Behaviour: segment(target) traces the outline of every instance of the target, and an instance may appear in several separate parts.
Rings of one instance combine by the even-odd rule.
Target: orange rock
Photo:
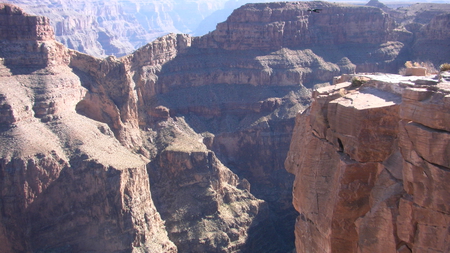
[[[449,250],[450,209],[449,188],[450,164],[448,160],[448,125],[446,121],[446,99],[449,93],[447,83],[433,89],[411,88],[400,84],[402,78],[392,76],[389,84],[382,76],[370,75],[371,80],[358,89],[341,91],[329,88],[329,93],[319,93],[326,88],[319,89],[309,111],[297,118],[290,149],[285,164],[287,170],[296,176],[293,193],[293,203],[300,215],[296,222],[296,242],[297,252],[422,252],[428,251],[445,252]],[[325,116],[322,112],[323,107],[327,112]],[[399,78],[396,85],[394,78]]]

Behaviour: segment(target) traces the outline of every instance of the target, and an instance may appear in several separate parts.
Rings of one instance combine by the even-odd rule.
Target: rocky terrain
[[[194,31],[203,19],[215,11],[224,7],[226,1],[222,0],[213,2],[204,0],[189,1],[157,0],[120,0],[100,0],[94,1],[74,0],[41,1],[33,0],[5,0],[5,2],[20,6],[28,13],[50,18],[57,40],[72,49],[99,57],[105,57],[109,55],[122,56],[131,52],[153,40],[168,33],[190,33]]]
[[[271,2],[267,0],[222,0],[218,1],[198,0],[193,1],[184,0],[180,1],[168,0],[161,1],[123,0],[106,1],[102,0],[95,1],[75,0],[41,1],[35,0],[5,0],[5,2],[20,6],[28,13],[49,18],[54,29],[57,40],[69,48],[98,57],[105,57],[112,55],[119,57],[128,54],[161,36],[171,33],[180,33],[200,36],[214,30],[217,24],[226,20],[233,10],[249,2]],[[368,5],[378,7],[388,14],[398,25],[406,27],[407,31],[415,33],[420,27],[429,23],[434,16],[450,12],[449,4],[423,3],[413,4],[397,8],[390,8],[376,0],[370,0]],[[311,43],[330,43],[329,38],[320,37],[323,27],[306,37],[313,36]],[[346,34],[356,39],[361,35],[374,38],[373,34],[358,34],[351,32],[341,31],[342,39]],[[294,45],[296,45],[295,38],[305,34],[295,34],[296,24],[290,23],[287,29],[293,29]],[[333,17],[333,21],[339,21],[337,17]],[[326,29],[332,29],[332,26],[326,26]],[[363,16],[364,12],[357,14]],[[319,21],[321,16],[317,15]],[[275,29],[279,26],[275,24]],[[387,25],[378,23],[382,26]]]
[[[311,88],[329,84],[334,76],[364,71],[396,72],[412,56],[439,64],[441,55],[422,52],[415,35],[421,33],[420,39],[430,39],[430,46],[445,51],[448,32],[444,15],[435,17],[416,32],[397,26],[391,16],[378,8],[315,2],[247,4],[238,9],[214,31],[199,38],[176,33],[163,36],[125,56],[101,59],[67,48],[56,40],[49,19],[25,14],[22,9],[8,4],[0,4],[0,105],[1,155],[0,166],[0,241],[6,252],[289,252],[294,249],[294,225],[298,210],[303,218],[315,221],[295,200],[292,208],[292,190],[297,195],[299,177],[288,173],[284,165],[293,131],[295,139],[299,130],[294,130],[296,114],[307,109],[311,101]],[[380,150],[369,138],[363,145],[346,133],[342,133],[336,147],[361,147],[348,152],[369,160],[371,149]],[[390,127],[396,119],[394,109],[387,122],[382,144],[388,146],[395,131]],[[312,104],[323,121],[316,120],[321,135],[328,132],[324,114]],[[394,148],[380,148],[383,152],[371,165],[378,163]],[[323,8],[320,14],[307,12],[308,8]],[[357,132],[359,128],[346,125],[341,129]],[[402,240],[404,247],[413,247],[414,241]],[[354,213],[343,211],[351,222]],[[357,119],[368,123],[363,113]],[[296,222],[297,239],[301,222]],[[292,165],[288,171],[298,174]],[[298,251],[304,246],[296,241]],[[372,194],[361,190],[364,196]],[[371,182],[365,189],[373,188]]]
[[[286,163],[287,170],[296,175],[293,194],[293,203],[300,215],[296,221],[296,252],[447,252],[449,223],[448,190],[449,165],[447,161],[448,145],[447,102],[450,92],[449,72],[440,84],[428,77],[417,77],[380,74],[363,76],[364,83],[344,82],[318,89],[313,95],[313,102],[310,108],[297,116],[295,129]]]

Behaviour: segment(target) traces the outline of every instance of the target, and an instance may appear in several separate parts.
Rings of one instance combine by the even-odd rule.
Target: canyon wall
[[[392,19],[380,9],[371,7],[360,7],[355,12],[355,6],[339,5],[320,1],[315,3],[301,2],[283,2],[263,4],[248,4],[235,10],[225,22],[218,24],[217,29],[207,36],[202,37],[207,47],[218,47],[231,50],[278,49],[282,47],[300,47],[308,45],[325,45],[345,43],[382,43],[386,41],[390,30],[393,29],[394,24]],[[307,8],[315,8],[322,9],[319,15],[309,12]],[[342,26],[343,22],[347,25]]]
[[[175,1],[170,0],[160,1],[137,0],[117,1],[92,1],[70,0],[47,1],[25,0],[8,0],[5,2],[19,6],[29,13],[50,18],[55,31],[56,39],[69,48],[98,57],[105,57],[109,55],[123,56],[168,33],[192,33],[199,25],[202,20],[217,10],[224,8],[226,1]]]
[[[193,131],[181,116],[170,116],[168,107],[154,105],[151,98],[156,95],[135,77],[134,71],[146,74],[157,73],[163,64],[172,59],[188,45],[189,40],[182,36],[170,35],[149,45],[131,57],[120,59],[112,57],[102,60],[66,48],[53,39],[53,33],[47,19],[28,16],[12,5],[1,5],[2,18],[12,24],[27,24],[22,31],[6,26],[2,27],[1,74],[1,163],[0,167],[1,197],[0,239],[3,252],[175,252],[179,251],[228,252],[251,250],[264,247],[257,241],[268,241],[276,232],[264,234],[270,211],[266,202],[253,196],[248,181],[240,178],[221,163],[202,141],[203,136]],[[48,31],[40,36],[15,36],[30,31]]]
[[[135,154],[120,144],[107,124],[84,117],[75,111],[76,105],[87,93],[80,80],[67,65],[70,61],[70,52],[63,46],[53,40],[53,34],[47,19],[27,16],[14,6],[1,5],[2,18],[8,20],[10,25],[27,24],[30,28],[15,26],[1,30],[14,35],[2,37],[2,46],[1,85],[1,155],[0,164],[1,220],[0,239],[2,247],[1,252],[70,252],[103,251],[138,252],[146,251],[159,252],[177,252],[176,246],[168,239],[164,224],[153,203],[146,166],[147,160]],[[14,36],[26,31],[47,31],[35,36]]]
[[[410,55],[410,46],[404,42],[412,36],[397,31],[388,15],[376,8],[316,2],[301,3],[249,4],[237,10],[215,31],[201,37],[177,34],[164,35],[121,59],[113,56],[101,59],[69,49],[54,40],[54,34],[48,19],[27,15],[19,8],[5,4],[1,5],[0,70],[1,85],[0,108],[1,153],[0,172],[1,201],[0,240],[8,252],[78,252],[82,251],[155,252],[288,252],[294,250],[294,222],[298,211],[311,220],[298,206],[292,207],[292,192],[300,188],[283,166],[288,151],[297,112],[304,111],[311,101],[311,87],[325,85],[333,76],[361,71],[396,71]],[[370,164],[361,171],[369,171],[382,160],[365,161],[376,148],[369,137],[362,145],[346,131],[363,131],[356,127],[339,126],[340,121],[333,122],[335,137],[332,143]],[[385,145],[389,145],[397,106],[368,116],[381,125],[386,125],[382,140]],[[317,107],[317,128],[322,136],[328,133],[324,112]],[[360,194],[365,197],[372,193],[364,191],[377,185],[376,174],[362,175],[367,182]],[[349,181],[361,172],[350,158],[342,166],[350,166]],[[366,206],[358,207],[351,212],[342,211],[350,225],[355,214],[364,213]],[[321,13],[309,13],[306,9],[319,7],[326,9]],[[377,114],[389,114],[389,121],[377,120]],[[343,225],[337,229],[341,238],[347,227]],[[388,161],[396,164],[399,153]],[[364,121],[366,116],[362,112],[357,119]],[[265,40],[264,36],[272,37],[273,43]],[[406,248],[412,243],[402,239]],[[395,148],[382,147],[388,153]],[[366,119],[363,126],[371,125]]]
[[[449,166],[446,162],[448,126],[445,122],[448,109],[446,105],[450,90],[450,81],[444,78],[442,83],[420,77],[406,77],[395,75],[364,75],[365,83],[347,82],[321,88],[314,92],[312,106],[303,113],[298,115],[291,145],[285,164],[287,170],[296,175],[293,194],[293,203],[299,214],[295,228],[297,252],[447,252],[449,221],[447,185]]]
[[[98,57],[105,57],[109,55],[123,56],[168,33],[181,33],[203,35],[217,28],[213,39],[203,43],[221,44],[230,48],[273,48],[278,49],[282,46],[287,46],[333,44],[350,41],[369,42],[377,40],[382,41],[390,33],[385,31],[384,35],[377,34],[380,29],[395,26],[403,39],[410,43],[412,38],[420,27],[429,23],[433,17],[450,11],[449,5],[421,3],[391,10],[377,1],[370,1],[367,6],[381,7],[378,11],[384,14],[380,16],[372,16],[374,9],[361,9],[357,12],[346,6],[323,2],[316,2],[310,7],[323,9],[321,15],[308,15],[307,7],[309,3],[298,2],[286,3],[274,3],[263,5],[253,4],[235,11],[229,22],[221,23],[231,14],[233,9],[252,1],[247,0],[233,1],[171,1],[144,1],[138,0],[116,1],[104,1],[64,0],[52,1],[20,0],[7,0],[6,2],[20,6],[28,13],[50,18],[57,40],[69,48]],[[337,25],[344,21],[346,26]],[[250,37],[259,38],[252,42]],[[269,24],[257,24],[261,21]]]

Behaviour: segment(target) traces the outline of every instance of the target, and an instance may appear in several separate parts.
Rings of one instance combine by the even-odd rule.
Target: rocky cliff
[[[120,144],[107,124],[84,117],[75,111],[76,105],[88,91],[81,84],[80,79],[67,65],[70,61],[70,53],[65,47],[54,41],[48,19],[24,15],[21,10],[9,5],[1,5],[1,19],[11,26],[2,28],[2,44],[1,87],[1,157],[0,162],[1,220],[0,239],[2,246],[1,252],[75,252],[98,251],[140,252],[144,251],[165,252],[176,252],[176,246],[168,239],[163,222],[153,203],[146,166],[147,160],[135,154]]]
[[[216,31],[202,37],[174,34],[165,35],[122,58],[110,57],[100,59],[67,48],[55,41],[48,19],[30,16],[12,5],[2,5],[0,47],[1,105],[0,109],[2,152],[0,172],[1,200],[0,240],[9,252],[78,252],[82,251],[153,252],[288,252],[294,249],[294,222],[297,214],[291,204],[294,176],[285,171],[283,164],[289,148],[296,112],[305,110],[310,102],[311,90],[305,87],[322,86],[334,76],[362,70],[387,70],[396,72],[410,51],[403,40],[393,40],[409,33],[400,33],[393,27],[391,18],[377,8],[313,2],[307,3],[253,4],[241,7]],[[370,156],[365,153],[378,148],[369,140],[360,145],[345,132],[339,137],[344,147],[358,146],[352,152],[363,160]],[[323,7],[322,20],[306,9]],[[331,25],[347,35],[334,34],[326,27]],[[366,13],[359,24],[352,16]],[[359,131],[358,128],[344,127],[343,131]],[[323,132],[327,132],[327,126],[317,121]],[[296,28],[305,40],[294,36]],[[390,127],[386,127],[386,136],[392,134]],[[260,35],[251,31],[259,26]],[[262,36],[271,36],[273,44]],[[276,32],[272,27],[277,27],[283,36]],[[355,38],[347,33],[362,37]]]
[[[340,5],[324,2],[309,3],[305,2],[278,2],[280,3],[257,4],[248,4],[234,11],[232,15],[225,22],[218,24],[217,29],[208,36],[203,37],[209,47],[213,46],[228,49],[246,50],[251,49],[278,49],[282,47],[300,47],[308,45],[325,45],[345,43],[381,43],[386,42],[389,31],[394,27],[393,21],[388,15],[378,8],[366,7],[359,7],[355,12],[355,6]],[[307,8],[319,8],[323,10],[320,15],[309,12]],[[343,22],[347,25],[342,26]]]
[[[287,170],[296,175],[293,194],[293,204],[300,214],[296,222],[296,252],[445,252],[449,250],[448,239],[449,218],[447,193],[448,164],[446,160],[448,127],[446,123],[446,103],[450,90],[450,84],[448,78],[438,84],[436,80],[382,74],[384,75],[364,75],[364,82],[345,82],[319,89],[313,93],[313,102],[310,108],[297,116],[295,129],[288,156],[285,163]]]
[[[152,83],[140,82],[138,74],[146,81],[157,77],[162,65],[171,60],[189,45],[189,39],[182,36],[170,35],[143,48],[134,55],[120,59],[113,57],[102,60],[68,49],[55,41],[47,19],[28,16],[22,10],[10,5],[1,5],[2,20],[7,20],[2,28],[1,75],[1,131],[2,155],[0,168],[1,202],[0,238],[3,252],[171,252],[181,251],[220,252],[250,251],[263,247],[258,241],[268,241],[276,232],[264,233],[271,214],[266,202],[253,196],[248,181],[239,177],[222,164],[203,142],[203,136],[193,131],[182,117],[172,116],[169,109],[161,105],[155,107],[154,98],[160,91],[151,88]]]
[[[179,1],[167,0],[163,1],[133,0],[121,1],[113,0],[103,1],[66,0],[48,1],[26,0],[6,0],[7,3],[18,5],[28,13],[50,18],[55,31],[56,39],[69,48],[98,57],[105,57],[109,55],[124,56],[153,40],[168,33],[192,33],[204,18],[213,12],[224,7],[226,1]]]
[[[52,1],[20,0],[7,0],[6,2],[20,6],[29,13],[50,18],[57,40],[72,49],[98,57],[105,57],[109,55],[122,56],[131,52],[160,36],[170,33],[191,33],[195,30],[204,32],[194,34],[202,35],[215,29],[217,23],[225,20],[232,10],[248,2],[255,2],[250,0],[230,1],[171,1],[144,1],[138,0],[116,1],[104,1],[64,0]],[[337,9],[335,4],[316,2],[311,7],[324,8],[322,15],[306,15],[308,3],[273,3],[266,5],[254,5],[250,8],[241,8],[233,14],[231,22],[218,24],[215,39],[220,43],[225,43],[227,47],[250,47],[249,37],[258,37],[261,41],[256,42],[258,48],[277,48],[284,46],[306,44],[312,45],[364,40],[368,42],[378,40],[382,41],[389,32],[385,31],[384,35],[377,34],[380,29],[395,26],[403,39],[410,41],[412,34],[422,26],[428,24],[434,16],[449,12],[450,8],[445,4],[435,4],[421,3],[395,9],[391,9],[377,1],[370,1],[367,5],[383,9],[384,15],[379,17],[372,16],[373,9],[362,9],[357,12],[352,11],[348,6],[342,6]],[[329,9],[334,15],[323,18]],[[348,26],[339,26],[339,22],[347,22]],[[226,42],[228,34],[232,36],[231,40],[240,39]],[[363,24],[369,17],[371,25]],[[268,22],[272,19],[268,26],[258,22]],[[231,28],[233,32],[227,32]]]

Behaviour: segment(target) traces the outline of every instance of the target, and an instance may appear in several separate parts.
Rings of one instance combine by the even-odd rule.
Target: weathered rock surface
[[[170,33],[191,33],[207,25],[205,32],[214,30],[216,23],[226,19],[233,9],[249,1],[216,1],[212,2],[196,1],[144,1],[138,0],[116,1],[99,1],[93,2],[77,0],[42,1],[30,0],[8,0],[7,2],[21,6],[29,13],[50,18],[55,31],[57,40],[72,49],[98,57],[104,57],[108,55],[122,56],[135,50],[158,37]],[[304,6],[310,3],[272,3],[268,5],[254,5],[250,8],[241,8],[233,14],[233,21],[219,24],[213,40],[209,39],[207,43],[224,43],[225,47],[242,48],[258,44],[258,48],[273,48],[278,49],[282,46],[305,44],[314,45],[353,41],[382,41],[388,35],[391,41],[398,40],[409,45],[415,37],[419,38],[415,34],[422,26],[428,24],[433,17],[450,11],[448,4],[434,4],[422,3],[395,9],[391,9],[376,1],[370,1],[367,5],[384,10],[383,17],[372,15],[375,10],[365,9],[354,12],[347,6],[343,5],[337,8],[335,4],[315,2],[312,7],[326,9],[319,15],[308,15],[307,9],[294,7],[295,5]],[[242,23],[247,18],[251,18],[254,22]],[[337,25],[344,21],[350,25],[346,26]],[[261,20],[271,22],[267,24],[258,24]],[[396,29],[392,31],[382,30],[388,27]],[[368,20],[372,25],[362,24]],[[397,27],[394,27],[393,20],[397,21]]]
[[[280,3],[256,4],[248,4],[234,11],[227,21],[219,24],[214,32],[202,38],[209,47],[215,46],[226,49],[244,50],[253,49],[278,49],[282,47],[298,47],[308,45],[324,45],[346,43],[382,43],[386,41],[389,33],[394,24],[388,15],[377,8],[369,7],[360,7],[341,5],[324,2],[309,3],[305,2],[278,2]],[[319,15],[308,12],[308,8],[319,8],[325,10]],[[347,23],[343,27],[341,23]]]
[[[208,151],[201,141],[201,137],[193,132],[188,135],[177,138],[158,155],[153,162],[149,164],[148,171],[151,179],[152,193],[156,201],[156,205],[166,223],[169,238],[176,244],[180,252],[232,252],[245,250],[253,236],[248,228],[268,218],[268,212],[266,203],[252,196],[247,181],[243,182],[217,159],[212,151]],[[176,125],[183,128],[183,122],[178,121]]]
[[[220,252],[250,251],[265,247],[257,242],[270,242],[276,231],[265,232],[271,213],[266,202],[253,196],[248,181],[240,178],[221,163],[202,141],[203,137],[195,132],[180,118],[172,118],[168,107],[156,105],[153,98],[161,91],[145,88],[147,83],[137,81],[135,71],[156,79],[161,66],[189,46],[189,36],[169,35],[145,47],[134,55],[120,59],[112,57],[102,60],[66,48],[52,39],[53,34],[45,18],[42,23],[31,23],[30,27],[36,29],[42,26],[49,29],[48,37],[26,39],[20,37],[13,41],[7,37],[1,41],[6,47],[2,49],[0,113],[2,153],[0,169],[2,214],[0,221],[0,239],[3,252],[171,252],[177,251]],[[14,6],[4,5],[6,19],[16,22],[30,18]],[[27,47],[28,43],[40,43],[45,50]],[[21,47],[15,54],[9,54],[8,48]],[[39,62],[26,61],[37,53]],[[155,188],[150,190],[150,180]],[[160,216],[164,217],[167,227]]]
[[[349,82],[318,89],[313,95],[314,101],[310,109],[298,115],[289,153],[285,163],[286,169],[295,175],[293,203],[300,215],[297,219],[295,231],[297,252],[448,252],[449,206],[446,178],[450,175],[447,154],[448,126],[445,122],[446,104],[445,99],[450,93],[450,83],[444,81],[436,86],[418,85],[419,81],[411,82],[424,77],[405,78],[393,75],[366,75],[370,79],[359,88]]]
[[[160,1],[136,0],[118,1],[114,0],[102,1],[59,0],[53,1],[18,0],[7,0],[6,2],[20,6],[28,13],[50,18],[55,31],[56,39],[68,47],[72,49],[98,57],[104,57],[110,55],[121,56],[128,54],[151,41],[168,33],[192,33],[204,18],[213,12],[224,7],[226,1],[222,0],[212,2],[208,1],[174,1],[170,0]]]
[[[144,251],[167,252],[176,252],[176,248],[168,238],[162,221],[154,206],[150,192],[148,175],[146,169],[146,160],[123,147],[117,140],[106,124],[91,120],[76,113],[75,106],[86,92],[76,75],[67,67],[60,66],[57,73],[54,68],[51,75],[42,74],[43,69],[31,74],[1,77],[1,92],[12,117],[2,121],[1,143],[2,147],[1,169],[2,229],[2,252],[46,252],[53,251],[62,252],[105,251],[140,252]],[[42,114],[32,105],[43,95],[46,100],[39,102],[41,108],[43,103],[55,108]]]
[[[448,48],[450,45],[449,41],[450,37],[450,9],[447,13],[443,14],[437,15],[427,24],[421,28],[417,35],[417,39],[413,45],[413,50],[414,54],[413,57],[419,59],[424,58],[424,56],[433,58],[437,64],[441,64],[447,62],[450,57],[450,53],[446,50],[439,50],[440,47],[444,48]]]
[[[293,227],[296,212],[290,204],[294,177],[284,170],[283,165],[289,146],[296,113],[305,109],[312,94],[304,87],[331,80],[332,76],[363,70],[391,70],[404,63],[405,42],[392,40],[390,17],[378,9],[315,2],[247,5],[236,11],[217,31],[203,37],[169,34],[154,41],[125,57],[100,59],[69,49],[55,41],[47,19],[36,19],[11,6],[0,12],[15,24],[26,21],[28,25],[17,28],[33,31],[28,40],[24,30],[16,31],[9,26],[2,27],[0,55],[0,110],[2,166],[0,172],[2,192],[0,239],[10,252],[82,251],[159,252],[191,251],[206,252],[288,252],[294,248]],[[346,222],[337,224],[333,231],[337,244],[352,247],[360,238],[352,236],[360,231],[375,231],[367,228],[378,222],[378,212],[359,222],[358,229],[348,226],[367,211],[367,206],[357,203],[370,203],[373,194],[366,189],[378,189],[374,194],[382,196],[395,192],[400,184],[388,175],[400,178],[396,165],[401,154],[389,143],[389,136],[397,131],[392,125],[400,108],[388,89],[378,93],[376,84],[363,93],[385,106],[365,108],[357,119],[364,126],[371,126],[366,117],[384,127],[384,131],[358,145],[356,139],[365,137],[364,127],[342,128],[343,121],[328,114],[335,111],[347,115],[357,111],[344,99],[326,113],[318,112],[314,125],[329,143],[324,149],[348,151],[352,157],[336,153],[342,176],[329,181],[328,174],[324,172],[323,198],[317,206],[330,203],[345,204],[347,199],[356,205],[336,210],[330,209],[317,234],[322,235],[333,213],[342,214]],[[274,29],[266,33],[284,48],[266,41],[258,48],[249,50],[248,45],[256,45],[265,39],[250,31],[257,23],[266,28],[289,23],[300,27],[286,29],[286,39],[280,39]],[[341,31],[363,36],[373,33],[380,37],[355,38],[342,35],[336,37],[325,28],[335,17]],[[438,160],[433,166],[447,163],[442,153],[417,148],[417,153]],[[328,7],[321,21],[306,10],[317,5]],[[375,199],[383,213],[388,215],[392,204]],[[372,161],[372,154],[381,150],[372,141],[383,139],[383,152]],[[288,34],[297,29],[310,39],[302,41]],[[423,207],[441,207],[440,198],[432,205],[422,196]],[[367,14],[361,23],[356,24],[352,17],[360,12]],[[385,164],[387,172],[370,174],[381,163]],[[418,133],[425,130],[412,124],[403,128]],[[444,146],[445,138],[431,131],[430,138],[439,139]],[[226,25],[243,30],[231,30],[234,36],[226,36]],[[340,189],[342,199],[333,201],[335,191],[329,189]],[[414,191],[421,185],[412,183],[406,192]],[[308,20],[308,28],[292,19]],[[318,245],[328,247],[326,235]],[[390,223],[377,232],[383,236]],[[323,44],[310,47],[319,37]],[[8,38],[15,34],[24,35],[17,40]],[[361,177],[361,188],[352,180]],[[233,45],[240,37],[246,43]],[[336,18],[333,10],[346,15]],[[323,29],[328,39],[316,32]],[[329,107],[325,99],[320,106]],[[331,171],[334,165],[324,164]],[[379,117],[388,114],[386,121]],[[359,102],[359,97],[348,97]],[[252,22],[246,23],[246,14]],[[385,181],[377,180],[383,174]],[[347,20],[353,28],[346,27]],[[413,145],[419,146],[423,139]]]
[[[168,239],[163,222],[153,203],[149,187],[149,180],[146,168],[147,160],[133,153],[120,144],[106,124],[82,116],[75,111],[76,105],[87,93],[80,80],[64,62],[69,62],[69,51],[52,39],[53,33],[32,36],[20,35],[24,30],[39,31],[51,30],[46,19],[27,16],[13,6],[1,5],[1,16],[13,25],[21,21],[30,26],[21,31],[4,28],[5,34],[19,34],[11,41],[9,36],[2,37],[2,43],[8,47],[2,47],[2,57],[4,57],[3,74],[0,78],[2,99],[0,179],[1,203],[0,231],[1,252],[177,252],[176,246]],[[10,55],[6,49],[24,47]],[[36,54],[44,57],[35,57],[41,61],[28,61]],[[42,45],[38,48],[25,46],[33,43]]]

